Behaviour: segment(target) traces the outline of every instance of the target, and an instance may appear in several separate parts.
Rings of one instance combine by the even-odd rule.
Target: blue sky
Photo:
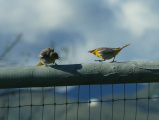
[[[78,1],[72,0],[44,0],[32,1],[30,0],[26,1],[17,0],[13,1],[0,1],[0,36],[1,40],[0,50],[3,51],[6,45],[13,41],[18,34],[22,32],[23,37],[20,43],[18,43],[11,53],[6,58],[6,59],[11,55],[10,59],[23,61],[20,56],[20,52],[22,49],[25,53],[29,53],[30,55],[29,61],[20,65],[33,66],[39,61],[37,56],[41,50],[47,47],[50,47],[50,41],[54,40],[56,44],[55,49],[59,54],[64,54],[61,49],[64,47],[69,47],[70,54],[68,60],[60,62],[60,64],[79,63],[87,63],[94,62],[95,59],[99,59],[93,55],[88,53],[87,51],[95,48],[102,47],[120,47],[127,44],[131,44],[132,45],[123,49],[116,58],[117,61],[129,61],[152,60],[158,60],[158,49],[159,27],[158,23],[159,19],[159,10],[157,5],[158,1],[156,0],[88,0],[87,1],[83,0]]]
[[[119,47],[123,46],[127,44],[132,44],[125,48],[120,52],[116,58],[116,61],[120,62],[131,61],[143,61],[158,60],[159,58],[158,54],[159,34],[159,15],[158,0],[89,0],[38,0],[30,1],[32,0],[23,1],[19,0],[9,1],[0,0],[0,55],[4,50],[4,49],[12,43],[20,32],[24,35],[21,40],[15,47],[4,59],[0,61],[0,66],[7,64],[6,60],[8,60],[12,63],[19,63],[12,66],[35,66],[39,62],[38,55],[42,49],[49,47],[54,47],[56,52],[60,54],[61,57],[66,59],[62,59],[56,62],[59,64],[92,63],[96,61],[93,61],[98,58],[92,54],[87,53],[89,50],[100,47]],[[65,48],[69,48],[68,58],[66,58],[65,52],[62,50]],[[109,62],[109,60],[105,62]]]

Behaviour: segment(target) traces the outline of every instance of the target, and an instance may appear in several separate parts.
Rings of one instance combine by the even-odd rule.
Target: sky
[[[20,41],[0,62],[0,66],[22,66],[35,66],[39,62],[38,55],[42,50],[48,47],[54,47],[56,52],[59,54],[62,59],[61,60],[57,60],[57,64],[67,64],[90,63],[94,63],[97,57],[92,54],[88,53],[88,51],[96,48],[103,47],[113,47],[111,48],[121,47],[127,44],[132,44],[125,48],[117,55],[116,60],[117,62],[134,61],[145,61],[158,60],[159,58],[158,54],[159,34],[159,25],[158,23],[159,19],[159,15],[158,0],[88,0],[36,0],[32,1],[32,0],[23,1],[19,0],[9,1],[0,0],[0,56],[10,44],[16,39],[17,35],[22,34],[22,37]],[[109,60],[105,62],[112,61]]]
[[[1,0],[0,3],[0,43],[1,41],[0,49],[1,53],[5,50],[6,46],[9,46],[15,39],[18,34],[22,33],[23,35],[22,39],[16,46],[4,59],[8,59],[15,61],[22,61],[18,63],[23,63],[24,59],[28,58],[25,63],[20,65],[30,66],[34,66],[38,61],[38,55],[42,49],[49,47],[54,47],[56,52],[62,56],[66,57],[63,49],[67,48],[69,53],[68,58],[58,62],[61,64],[88,63],[93,62],[97,57],[92,54],[90,54],[86,51],[100,47],[120,47],[127,44],[131,44],[131,45],[123,49],[116,58],[117,61],[127,61],[158,60],[158,50],[157,52],[159,33],[159,27],[158,23],[159,19],[159,10],[157,5],[158,1],[156,0],[87,0],[88,1],[82,0],[78,1],[72,0],[40,0],[30,1],[32,0],[24,1],[19,0],[11,1],[5,1]]]

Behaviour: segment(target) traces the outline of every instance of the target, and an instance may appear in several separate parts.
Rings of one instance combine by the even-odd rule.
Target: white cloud
[[[70,56],[71,62],[65,62],[68,63],[77,63],[94,62],[94,59],[99,59],[95,56],[86,52],[89,50],[100,47],[119,47],[126,44],[133,44],[127,48],[126,48],[118,55],[117,60],[123,59],[127,60],[134,56],[136,56],[132,59],[148,59],[145,57],[156,58],[152,56],[153,55],[157,56],[158,52],[152,54],[150,56],[145,56],[153,51],[157,51],[153,45],[157,47],[158,39],[158,32],[154,33],[153,30],[159,30],[157,25],[159,16],[156,11],[153,10],[151,5],[143,0],[136,0],[132,1],[128,0],[102,0],[96,1],[94,0],[91,2],[83,0],[78,1],[70,0],[67,1],[63,0],[51,0],[25,1],[15,0],[14,2],[6,1],[0,1],[0,25],[1,29],[0,34],[7,34],[7,36],[14,33],[14,36],[22,32],[23,34],[23,41],[22,49],[25,43],[26,52],[28,50],[32,54],[35,49],[40,51],[49,45],[49,40],[55,40],[59,46],[55,47],[60,49],[61,46],[65,46],[67,47],[66,43],[69,44],[69,40],[76,42],[76,46],[70,48],[70,51],[74,51],[75,55]],[[128,53],[133,53],[127,55],[127,50],[132,50]],[[146,35],[147,31],[152,33],[147,34]],[[16,47],[17,50],[21,48]],[[42,41],[39,45],[38,43]],[[150,41],[150,37],[152,40]]]
[[[41,0],[40,3],[38,1],[37,5],[38,3],[36,11],[38,12],[39,20],[38,18],[39,22],[38,25],[41,24],[42,24],[42,27],[52,29],[53,27],[57,28],[55,27],[61,27],[65,25],[65,23],[66,25],[71,16],[72,18],[73,11],[70,6],[66,1],[62,0],[62,1],[57,0],[51,1],[53,0],[47,0],[47,2],[43,0]]]
[[[158,12],[154,11],[149,1],[139,0],[109,0],[105,3],[108,4],[110,5],[108,5],[113,12],[116,18],[116,25],[123,29],[130,31],[133,35],[138,36],[142,36],[147,30],[154,29],[159,29],[158,20],[159,22],[159,17]],[[152,2],[154,2],[153,0]]]
[[[107,25],[110,24],[113,26],[117,26],[121,29],[129,30],[133,35],[140,36],[144,34],[146,30],[153,29],[158,29],[159,25],[157,25],[159,18],[158,13],[153,11],[149,3],[142,0],[136,0],[132,1],[128,0],[106,0],[96,2],[94,1],[90,3],[86,2],[84,6],[84,1],[80,1],[79,4],[71,0],[67,1],[63,0],[59,1],[60,0],[53,0],[55,1],[50,0],[44,1],[46,0],[32,1],[23,1],[17,0],[13,2],[4,1],[0,1],[0,22],[1,20],[0,27],[4,29],[0,33],[17,33],[21,32],[25,33],[25,37],[29,36],[25,41],[34,41],[39,33],[42,32],[59,29],[59,28],[64,29],[69,27],[75,30],[78,30],[87,36],[89,34],[94,35],[94,33],[101,34],[104,30],[106,33],[109,29]],[[111,16],[104,16],[112,14],[116,17],[114,18]],[[103,1],[105,2],[106,6],[103,6]],[[108,22],[112,20],[110,19],[114,19],[112,23]],[[104,34],[101,35],[101,39]],[[94,11],[93,9],[92,5],[94,7]]]
[[[52,29],[56,29],[62,27],[67,24],[68,20],[72,15],[72,11],[73,11],[70,6],[66,1],[62,0],[63,1],[56,0],[52,1],[52,0],[43,1],[45,0],[33,1],[23,1],[17,0],[12,4],[11,5],[10,1],[0,1],[0,27],[4,29],[2,30],[1,28],[1,33],[16,33],[14,34],[21,33],[25,33],[25,37],[30,36],[24,40],[29,41],[35,41],[36,39],[37,34],[41,33],[39,32],[44,32],[48,31]]]
[[[126,29],[131,31],[134,35],[140,35],[145,34],[143,33],[149,29],[159,28],[158,24],[157,26],[157,20],[158,22],[159,18],[157,14],[153,13],[153,11],[151,11],[151,9],[148,5],[143,3],[144,2],[139,2],[135,1],[137,2],[127,2],[123,4],[122,3],[121,9],[122,13],[120,18],[121,26]]]
[[[122,0],[104,0],[105,4],[106,4],[110,3],[108,4],[113,6],[117,4],[121,3]]]

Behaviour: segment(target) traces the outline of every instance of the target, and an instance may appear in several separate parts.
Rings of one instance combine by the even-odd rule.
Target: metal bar
[[[54,65],[47,67],[43,66],[18,67],[1,67],[0,70],[0,88],[12,88],[33,87],[38,87],[59,86],[67,86],[82,85],[103,84],[113,84],[134,83],[140,83],[155,82],[159,82],[159,61],[146,61],[142,62],[138,62],[108,63],[95,63],[83,64],[61,65]]]

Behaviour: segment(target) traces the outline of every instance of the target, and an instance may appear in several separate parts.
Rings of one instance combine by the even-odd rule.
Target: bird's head
[[[56,52],[51,52],[50,57],[56,59],[60,59],[60,58]]]

